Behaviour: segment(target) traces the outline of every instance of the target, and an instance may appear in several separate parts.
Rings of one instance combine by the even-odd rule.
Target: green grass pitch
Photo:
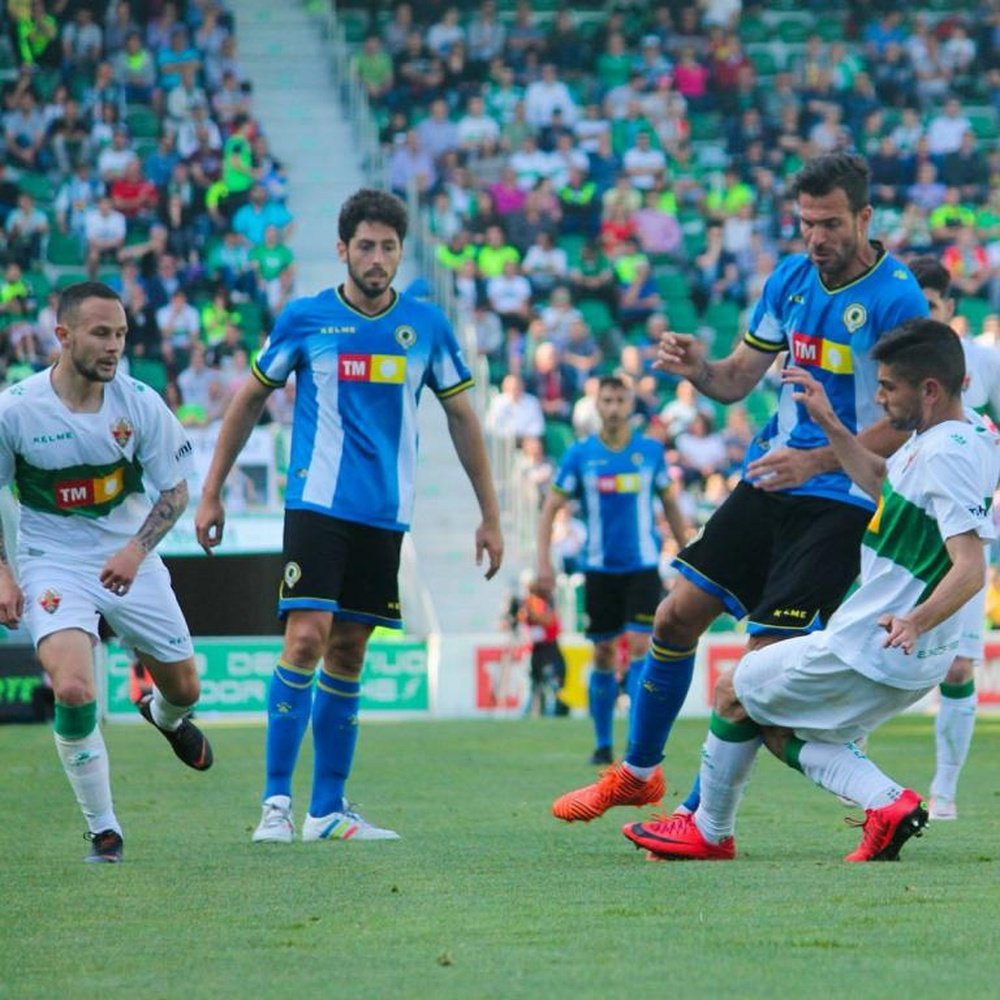
[[[982,717],[961,786],[959,822],[932,824],[922,839],[909,841],[898,864],[847,865],[840,860],[859,838],[842,820],[846,810],[803,778],[762,755],[742,809],[737,834],[739,857],[733,863],[648,863],[617,831],[644,812],[620,809],[588,825],[562,825],[547,813],[553,796],[588,780],[589,725],[583,720],[365,723],[349,792],[372,821],[401,831],[400,843],[253,845],[248,837],[258,818],[263,729],[256,727],[211,727],[217,766],[205,775],[187,771],[148,725],[107,729],[117,807],[126,835],[126,862],[118,866],[84,865],[83,826],[45,727],[0,726],[2,893],[0,996],[133,998],[642,997],[746,998],[996,997],[1000,990],[996,948],[1000,887],[1000,718]],[[885,727],[871,739],[871,755],[899,779],[925,791],[933,766],[932,720],[909,716]],[[667,804],[671,809],[691,781],[705,722],[679,723],[669,747]],[[308,802],[304,779],[294,809],[299,824]],[[298,772],[305,780],[310,766],[308,737]]]

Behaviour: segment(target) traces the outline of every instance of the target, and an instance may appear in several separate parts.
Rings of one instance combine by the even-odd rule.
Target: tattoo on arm
[[[188,503],[188,488],[185,480],[173,487],[162,491],[134,539],[146,554],[152,551],[178,520]]]

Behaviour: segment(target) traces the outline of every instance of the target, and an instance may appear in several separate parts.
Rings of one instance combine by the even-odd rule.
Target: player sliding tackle
[[[778,757],[828,790],[862,804],[866,811],[862,840],[846,861],[894,860],[905,840],[920,833],[928,818],[920,795],[888,778],[854,742],[922,698],[946,676],[961,634],[960,608],[984,585],[984,545],[995,533],[988,511],[1000,470],[1000,438],[983,426],[967,420],[960,397],[966,368],[958,339],[944,324],[923,319],[908,321],[880,341],[870,353],[879,366],[876,399],[894,428],[913,433],[888,461],[865,448],[836,415],[821,384],[802,368],[785,369],[782,380],[795,387],[794,397],[826,433],[840,463],[853,480],[879,503],[862,540],[861,585],[822,630],[748,653],[729,676],[720,679],[700,771],[702,802],[694,813],[625,826],[624,835],[659,859],[729,859],[735,857],[734,827],[736,810],[762,741]]]

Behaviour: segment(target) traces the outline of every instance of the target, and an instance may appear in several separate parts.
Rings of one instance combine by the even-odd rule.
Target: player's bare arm
[[[24,603],[24,595],[15,578],[12,567],[7,559],[7,542],[3,528],[2,522],[0,522],[0,624],[10,628],[15,628],[19,623],[23,613]]]
[[[730,403],[744,399],[758,383],[774,360],[773,354],[754,349],[741,342],[727,358],[712,362],[708,361],[705,345],[695,336],[667,331],[662,334],[654,367],[666,372],[688,379],[703,394],[719,402]]]
[[[691,527],[685,519],[672,493],[668,489],[660,492],[660,498],[665,518],[673,536],[679,547],[684,547],[691,532]]]
[[[500,569],[504,546],[500,523],[499,505],[490,469],[485,443],[479,421],[465,392],[441,400],[447,419],[449,433],[460,461],[471,483],[480,508],[481,522],[476,531],[475,540],[476,564],[481,566],[484,554],[489,558],[485,579],[492,579]]]
[[[237,392],[225,414],[195,517],[196,538],[207,555],[222,541],[225,517],[221,496],[223,486],[237,457],[247,441],[262,412],[267,399],[274,388],[265,385],[256,378],[249,378]]]
[[[162,491],[136,535],[120,550],[108,559],[101,571],[100,580],[103,587],[120,595],[127,593],[137,574],[142,561],[156,546],[175,524],[188,505],[188,489],[186,481],[182,481],[174,486]]]
[[[837,416],[822,385],[805,370],[797,367],[788,367],[782,371],[782,382],[795,386],[794,397],[797,402],[805,405],[811,417],[826,433],[833,451],[840,465],[851,479],[874,499],[879,497],[886,472],[886,463],[883,457],[865,446],[860,439],[852,434]]]
[[[537,567],[537,584],[548,593],[552,593],[555,583],[555,574],[551,559],[551,541],[554,522],[557,513],[567,502],[569,498],[558,490],[550,489],[547,495],[540,513],[536,533]]]
[[[952,566],[926,599],[903,616],[887,613],[881,616],[878,623],[888,633],[884,646],[900,648],[907,656],[911,653],[918,637],[955,613],[976,595],[985,583],[986,563],[983,541],[976,532],[970,531],[948,538],[945,543]]]
[[[831,445],[807,450],[789,447],[776,449],[748,464],[746,477],[759,489],[770,492],[798,487],[815,476],[841,469],[841,464]],[[887,418],[882,418],[857,435],[858,440],[869,450],[884,457],[891,456],[905,441],[909,434],[894,429]]]

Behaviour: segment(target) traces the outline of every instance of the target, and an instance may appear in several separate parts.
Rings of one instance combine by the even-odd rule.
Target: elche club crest
[[[122,417],[111,426],[111,433],[114,439],[120,448],[124,448],[132,437],[134,430],[132,425],[128,419]]]
[[[39,606],[48,614],[54,614],[59,608],[62,599],[60,593],[48,587],[40,596],[38,600]]]

